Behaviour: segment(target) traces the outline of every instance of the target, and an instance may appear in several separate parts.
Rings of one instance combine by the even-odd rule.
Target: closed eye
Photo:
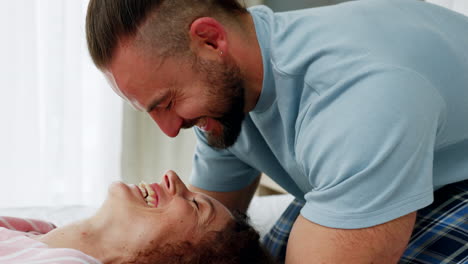
[[[168,110],[170,110],[172,106],[173,102],[172,99],[168,104],[165,109]]]
[[[199,205],[195,198],[192,198],[192,202],[194,203],[197,208],[198,209],[199,209]]]

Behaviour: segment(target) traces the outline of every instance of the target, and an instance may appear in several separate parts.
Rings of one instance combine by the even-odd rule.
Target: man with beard
[[[297,198],[279,222],[279,233],[272,232],[265,242],[275,255],[284,256],[287,241],[286,263],[378,263],[448,261],[462,263],[466,257],[466,220],[468,185],[468,48],[468,18],[423,2],[406,0],[380,1],[357,1],[336,6],[276,14],[266,7],[257,7],[246,10],[233,0],[216,1],[166,0],[92,0],[88,8],[87,25],[88,46],[94,62],[106,75],[115,91],[138,109],[147,112],[167,136],[176,137],[180,129],[194,127],[198,140],[191,179],[193,189],[211,195],[233,210],[245,211],[258,184],[260,172],[265,173]]]

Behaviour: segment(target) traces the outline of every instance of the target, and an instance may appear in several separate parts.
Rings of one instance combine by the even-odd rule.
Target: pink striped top
[[[64,248],[49,248],[46,244],[30,238],[38,234],[44,234],[56,227],[52,224],[42,221],[9,217],[0,217],[0,264],[101,264],[101,262],[92,257],[87,255],[80,251],[74,249]]]

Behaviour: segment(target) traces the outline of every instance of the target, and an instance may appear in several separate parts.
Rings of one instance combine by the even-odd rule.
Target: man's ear
[[[227,34],[225,29],[223,25],[215,19],[210,17],[201,17],[192,22],[189,33],[190,34],[191,44],[190,44],[192,49],[198,56],[215,58],[214,57],[226,54],[227,50]]]

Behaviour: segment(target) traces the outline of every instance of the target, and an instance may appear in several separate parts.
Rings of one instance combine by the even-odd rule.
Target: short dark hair
[[[220,231],[212,231],[205,234],[201,240],[195,243],[185,241],[174,244],[165,244],[154,249],[139,253],[131,263],[154,264],[158,263],[171,264],[197,264],[201,263],[206,264],[268,264],[275,263],[273,259],[261,243],[259,234],[248,222],[247,216],[238,212],[234,212],[234,218]]]
[[[179,52],[184,49],[188,50],[188,27],[196,18],[206,16],[221,18],[234,18],[235,14],[246,13],[246,9],[236,0],[90,0],[88,7],[86,21],[86,34],[89,51],[93,61],[98,68],[103,69],[108,66],[119,41],[126,38],[137,37],[143,25],[148,25],[144,38],[148,40],[153,47],[157,45],[161,48],[165,48],[164,53],[173,52]]]

